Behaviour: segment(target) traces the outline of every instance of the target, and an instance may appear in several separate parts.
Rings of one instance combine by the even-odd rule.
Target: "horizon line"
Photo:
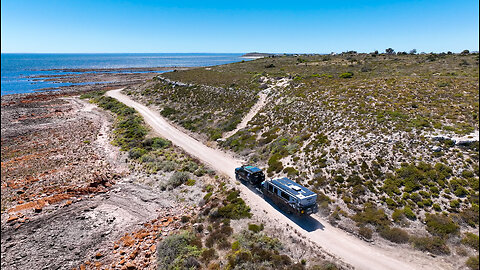
[[[354,52],[360,54],[364,53],[368,54],[372,53],[376,51],[381,54],[384,51],[376,50],[369,52],[364,52],[352,50],[348,50],[343,52],[260,52],[256,51],[244,52],[1,52],[1,54],[245,54],[250,53],[273,54],[324,54],[322,55],[335,53],[338,54],[350,52]],[[432,51],[428,52],[424,51],[418,52],[418,49],[416,54],[442,53],[450,52],[454,53],[456,52],[450,50],[444,51],[434,52]],[[465,50],[469,50],[471,54],[472,53],[478,53],[480,49],[473,49],[471,50],[467,49],[457,51],[460,53]],[[394,53],[402,52],[406,52],[408,51],[399,50]]]
[[[162,53],[191,54],[202,54],[206,53],[217,54],[245,54],[245,52],[192,52],[1,52],[1,54],[129,54],[127,53],[136,54],[155,54]]]

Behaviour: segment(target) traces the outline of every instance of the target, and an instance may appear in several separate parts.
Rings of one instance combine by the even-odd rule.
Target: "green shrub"
[[[346,195],[344,195],[343,197],[342,195],[342,199],[346,204],[350,204],[352,202],[352,198]]]
[[[433,204],[433,209],[438,212],[440,212],[442,209],[440,205],[436,203]]]
[[[390,222],[388,218],[383,209],[379,209],[374,206],[373,204],[369,203],[365,203],[363,211],[359,211],[351,218],[355,221],[360,225],[372,224],[373,225],[377,227],[382,227],[386,226],[390,224]]]
[[[410,199],[417,203],[421,201],[422,201],[422,199],[421,195],[420,195],[417,193],[413,193],[410,195]]]
[[[422,202],[423,205],[427,207],[428,207],[432,206],[433,202],[431,199],[423,199]]]
[[[232,247],[231,247],[233,251],[235,251],[239,249],[240,247],[240,243],[238,241],[234,241],[232,244]]]
[[[144,148],[134,147],[136,148],[132,148],[128,153],[129,158],[133,159],[137,159],[141,157],[142,156],[147,153],[147,150],[143,149]]]
[[[183,166],[182,171],[194,173],[193,172],[198,169],[198,164],[193,161],[189,161]]]
[[[401,180],[404,186],[404,191],[409,193],[417,190],[421,188],[421,182],[425,179],[426,179],[425,173],[423,171],[413,164],[402,164],[401,168],[400,168],[396,170],[396,174]]]
[[[458,208],[460,206],[460,202],[457,200],[451,200],[449,204],[450,206],[450,207],[454,208]]]
[[[243,199],[242,200],[239,196],[239,192],[234,190],[231,190],[228,195],[227,198],[228,204],[218,209],[218,214],[217,212],[218,217],[220,217],[232,219],[236,219],[247,218],[251,217],[250,208],[246,204]]]
[[[478,251],[479,249],[479,236],[473,233],[468,232],[464,234],[464,238],[460,241],[464,244],[473,248]]]
[[[173,108],[169,107],[164,107],[164,108],[160,113],[162,116],[167,117],[168,117],[174,114],[178,113],[178,111]]]
[[[255,233],[249,230],[245,230],[236,236],[237,241],[232,244],[232,250],[228,256],[228,262],[227,269],[262,269],[262,266],[271,266],[267,269],[273,268],[274,269],[303,269],[298,267],[302,265],[292,265],[292,260],[286,255],[281,255],[280,252],[282,248],[280,241],[277,239],[269,237],[262,233]]]
[[[467,170],[463,170],[461,174],[463,176],[461,177],[468,178],[474,177],[474,175],[473,171]]]
[[[208,192],[203,198],[206,202],[208,201],[213,194],[212,192]]]
[[[403,210],[404,213],[407,218],[411,220],[416,220],[416,216],[415,214],[410,207],[406,206],[405,206]]]
[[[172,161],[166,160],[168,161],[163,161],[161,164],[161,166],[163,170],[163,171],[168,172],[169,172],[174,170],[176,166],[176,163]]]
[[[413,243],[414,248],[418,249],[422,251],[426,251],[436,255],[443,255],[450,254],[450,251],[448,247],[445,242],[445,240],[439,237],[412,237],[410,238],[412,245]]]
[[[479,207],[477,204],[473,204],[472,207],[465,209],[459,213],[460,216],[464,222],[473,227],[475,227],[477,223],[478,225],[479,223]]]
[[[347,72],[340,74],[339,77],[342,78],[351,78],[353,77],[353,73],[351,72]]]
[[[208,264],[211,260],[216,258],[217,257],[215,249],[211,248],[208,248],[203,250],[201,256],[203,262],[208,265]]]
[[[248,226],[248,230],[253,231],[251,232],[257,233],[263,230],[264,229],[264,225],[262,223],[261,225],[251,224],[249,222]]]
[[[213,224],[213,228],[215,228],[208,236],[205,243],[207,247],[213,247],[216,242],[217,246],[221,249],[227,249],[231,247],[231,245],[229,241],[228,242],[228,237],[233,233],[233,229],[230,225],[230,220],[226,219],[220,227],[218,222],[214,222]]]
[[[359,235],[360,235],[366,239],[371,239],[372,237],[373,232],[370,228],[362,226],[358,230]]]
[[[397,243],[404,243],[408,242],[409,238],[409,234],[405,231],[399,228],[391,228],[387,226],[380,229],[380,235],[384,238],[392,242]]]
[[[142,155],[139,160],[142,163],[152,163],[156,161],[157,160],[155,156],[151,154],[147,154],[149,153]],[[129,152],[130,154],[130,151]]]
[[[171,145],[171,142],[168,140],[162,138],[156,137],[152,138],[148,138],[143,141],[142,144],[145,149],[152,150],[158,149],[165,148]]]
[[[309,270],[336,270],[340,269],[337,265],[331,262],[325,262],[319,265],[314,265],[309,268]]]
[[[254,246],[259,247],[263,249],[269,250],[273,252],[277,252],[281,251],[282,247],[281,243],[278,239],[269,237],[263,233],[254,233],[248,230],[243,230],[240,234],[236,235],[236,238],[239,243],[241,248],[246,249],[250,248]]]
[[[478,255],[476,256],[472,256],[468,258],[465,264],[466,264],[466,266],[473,270],[478,270],[479,268],[479,257]]]
[[[291,167],[287,167],[283,169],[283,172],[287,174],[287,176],[294,176],[298,174],[299,173],[295,168]]]
[[[157,263],[159,269],[174,269],[177,267],[181,267],[188,264],[191,259],[189,258],[195,258],[199,257],[201,253],[198,246],[196,237],[192,234],[188,232],[183,232],[183,233],[171,235],[167,237],[158,243],[157,248]]]
[[[252,255],[250,251],[244,250],[239,250],[236,252],[228,257],[228,262],[227,269],[235,269],[237,265],[241,265],[248,262],[252,260]]]
[[[186,172],[174,172],[168,181],[167,184],[167,186],[175,188],[185,183],[189,178],[189,174]]]
[[[281,161],[278,160],[282,158],[282,157],[279,153],[272,155],[268,161],[268,164],[269,166],[267,170],[268,173],[273,172],[281,172],[283,168],[283,165]]]
[[[391,209],[393,209],[396,205],[395,201],[393,199],[389,198],[387,198],[386,201],[387,206]]]
[[[344,180],[343,176],[339,175],[336,175],[334,178],[335,181],[341,184],[342,182],[343,184]]]
[[[459,226],[449,217],[445,215],[441,214],[426,214],[425,220],[426,222],[427,227],[427,231],[434,235],[444,237],[458,232],[459,228]]]
[[[209,138],[211,141],[215,141],[220,138],[222,138],[222,131],[219,129],[210,129],[208,132]]]
[[[191,186],[195,185],[196,181],[197,180],[192,179],[188,179],[185,183],[185,185],[190,186]]]
[[[120,146],[122,151],[128,151],[135,147],[141,147],[144,139],[148,131],[144,125],[143,118],[139,115],[136,112],[133,108],[129,107],[113,98],[102,96],[90,100],[94,102],[100,107],[104,109],[109,110],[116,114],[117,118],[114,127],[114,136],[113,144]]]
[[[207,170],[205,168],[201,167],[200,167],[193,172],[195,176],[200,177],[206,174],[207,172]]]
[[[405,215],[404,216],[404,211],[401,209],[395,209],[392,214],[392,220],[396,223],[398,223],[403,220],[403,219]]]
[[[80,97],[80,99],[93,99],[98,98],[104,95],[106,91],[102,90],[103,91],[94,91],[83,94]]]

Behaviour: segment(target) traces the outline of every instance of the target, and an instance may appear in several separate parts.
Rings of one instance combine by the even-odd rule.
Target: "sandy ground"
[[[317,215],[300,219],[281,213],[275,206],[264,200],[258,192],[243,185],[239,185],[243,197],[251,207],[254,214],[266,219],[269,223],[281,226],[291,226],[296,232],[309,239],[328,252],[336,256],[345,262],[351,264],[357,269],[396,269],[400,270],[409,269],[452,269],[453,267],[439,258],[433,258],[421,252],[414,251],[408,248],[398,248],[398,246],[379,246],[365,242],[339,229],[332,226],[324,219]],[[236,159],[217,149],[212,149],[177,129],[170,124],[156,112],[143,105],[132,100],[118,90],[107,91],[107,95],[115,98],[129,106],[135,108],[144,118],[147,123],[160,135],[170,140],[188,153],[209,165],[217,171],[226,175],[234,182],[234,169],[242,164],[241,160]]]

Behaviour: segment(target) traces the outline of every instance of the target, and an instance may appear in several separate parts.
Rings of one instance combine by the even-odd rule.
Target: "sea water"
[[[68,74],[74,72],[61,72],[60,69],[75,69],[79,68],[86,69],[115,68],[163,67],[184,67],[207,66],[218,65],[242,61],[241,54],[199,53],[147,53],[103,54],[5,54],[1,53],[1,95],[33,92],[48,88],[75,85],[94,83],[96,82],[78,83],[61,83],[49,81],[35,80],[31,76],[39,76]],[[122,72],[132,72],[126,70]]]

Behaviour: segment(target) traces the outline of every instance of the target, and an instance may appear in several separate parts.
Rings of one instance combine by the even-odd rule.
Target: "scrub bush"
[[[448,247],[445,242],[445,240],[439,237],[411,237],[410,241],[413,244],[414,248],[418,249],[422,251],[426,251],[436,255],[445,255],[450,254],[450,251]]]

